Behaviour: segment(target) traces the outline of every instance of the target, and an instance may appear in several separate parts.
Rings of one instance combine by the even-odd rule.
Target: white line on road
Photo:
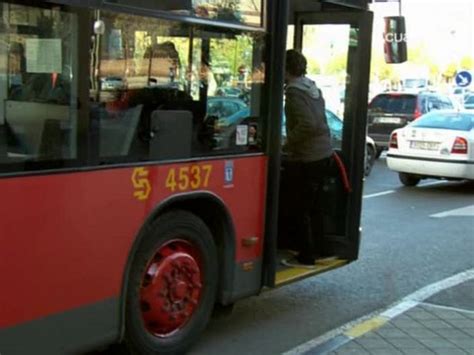
[[[382,196],[392,194],[396,192],[395,190],[386,190],[388,191],[384,191],[377,193],[370,194],[368,195],[364,195],[363,198],[366,199]],[[435,182],[431,182],[420,184],[419,183],[418,187],[425,187],[442,184],[447,183],[444,181],[433,181]]]
[[[462,216],[473,217],[474,215],[474,205],[472,205],[465,207],[451,210],[431,215],[429,216],[432,218],[442,218],[456,216]]]
[[[366,195],[363,196],[364,199],[368,199],[370,198],[382,196],[390,194],[395,193],[395,190],[389,190],[385,191],[377,193]]]

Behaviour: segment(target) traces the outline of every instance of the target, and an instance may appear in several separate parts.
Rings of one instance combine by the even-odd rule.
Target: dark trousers
[[[298,199],[299,208],[294,208],[300,212],[295,215],[295,221],[298,232],[296,237],[299,237],[299,250],[298,261],[306,263],[313,263],[315,258],[323,255],[324,221],[324,208],[325,202],[323,196],[323,187],[326,180],[330,174],[331,158],[326,158],[318,161],[303,163],[295,163],[291,164],[298,174],[300,183],[294,186],[296,195]]]

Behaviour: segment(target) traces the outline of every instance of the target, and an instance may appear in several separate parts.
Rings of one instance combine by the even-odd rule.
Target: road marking
[[[359,337],[368,332],[381,327],[386,323],[387,323],[387,318],[383,317],[374,317],[353,327],[352,329],[348,330],[345,334],[351,338],[355,338]]]
[[[432,218],[442,218],[456,216],[462,216],[473,217],[474,215],[474,205],[472,205],[465,207],[451,210],[431,215],[429,216]]]
[[[385,191],[377,193],[366,195],[363,196],[364,199],[368,199],[370,198],[382,196],[390,194],[395,193],[395,190],[389,190]]]
[[[310,352],[316,354],[330,352],[358,337],[353,335],[361,335],[378,328],[395,317],[418,305],[423,303],[423,301],[440,292],[469,280],[474,279],[474,268],[473,268],[448,278],[434,283],[420,289],[388,307],[385,311],[378,310],[326,333],[318,337],[300,345],[282,354],[285,355],[298,355]],[[337,338],[337,342],[333,341]]]
[[[367,199],[382,196],[392,194],[398,191],[394,190],[386,190],[388,191],[384,191],[377,193],[375,193],[363,196],[363,199]],[[433,181],[435,182],[431,182],[420,184],[419,183],[418,187],[425,187],[437,185],[444,184],[447,182],[445,181]]]
[[[451,311],[454,311],[462,313],[470,314],[474,315],[474,311],[469,310],[462,308],[447,306],[440,305],[436,304],[421,302],[420,304],[426,307],[436,308],[439,309]]]

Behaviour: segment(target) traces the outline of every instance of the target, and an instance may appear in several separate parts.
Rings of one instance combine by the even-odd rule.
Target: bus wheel
[[[217,287],[217,252],[211,233],[203,221],[193,214],[185,211],[172,211],[158,218],[152,225],[135,255],[130,274],[126,308],[126,341],[133,354],[174,354],[184,352],[197,338],[204,329],[210,317],[214,305]]]

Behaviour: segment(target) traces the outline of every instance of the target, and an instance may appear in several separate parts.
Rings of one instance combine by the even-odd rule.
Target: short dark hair
[[[286,63],[285,68],[286,72],[294,76],[299,77],[305,75],[307,72],[307,61],[305,57],[298,51],[293,49],[286,52]]]

